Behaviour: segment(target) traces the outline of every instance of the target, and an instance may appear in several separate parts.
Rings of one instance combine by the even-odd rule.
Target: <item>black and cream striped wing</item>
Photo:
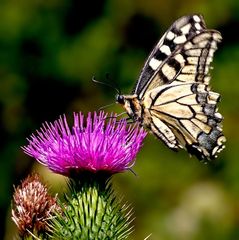
[[[200,159],[213,159],[224,147],[225,138],[222,133],[222,129],[220,124],[222,120],[221,114],[217,112],[217,105],[220,95],[210,90],[208,85],[210,78],[209,71],[215,50],[217,49],[217,43],[221,41],[221,36],[219,32],[212,30],[203,30],[189,39],[175,50],[161,65],[154,74],[151,81],[148,84],[142,97],[142,103],[149,112],[152,121],[149,126],[155,135],[162,140],[169,147],[173,149],[181,148],[185,148]],[[164,84],[158,84],[159,81]]]
[[[200,159],[213,159],[224,147],[225,138],[222,133],[222,128],[220,124],[222,120],[222,116],[217,110],[217,103],[220,97],[220,94],[208,90],[208,86],[202,83],[171,83],[147,93],[143,103],[148,110],[151,118],[150,126],[149,127],[155,135],[165,143],[169,147],[173,149],[186,148],[188,152],[196,156]]]
[[[141,98],[145,92],[148,86],[153,80],[153,76],[163,63],[166,59],[170,58],[171,54],[178,48],[182,45],[189,39],[203,31],[206,27],[203,19],[201,15],[191,15],[182,17],[173,23],[172,25],[159,41],[153,50],[145,63],[135,87],[133,93],[138,95]],[[163,80],[162,82],[157,82],[157,86],[164,84]]]

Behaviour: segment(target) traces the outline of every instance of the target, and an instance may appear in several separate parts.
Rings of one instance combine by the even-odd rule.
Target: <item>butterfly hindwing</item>
[[[182,148],[187,148],[188,151],[196,155],[201,159],[206,158],[213,158],[224,147],[223,142],[225,141],[220,124],[222,117],[217,111],[216,105],[219,100],[220,95],[214,92],[207,90],[208,86],[202,83],[172,83],[163,87],[159,87],[147,93],[143,102],[145,107],[152,118],[149,128],[151,128],[154,134],[164,142],[169,147],[173,149]]]

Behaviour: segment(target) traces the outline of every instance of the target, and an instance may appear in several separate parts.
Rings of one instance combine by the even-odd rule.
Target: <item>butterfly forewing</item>
[[[221,34],[214,30],[204,30],[204,31],[192,38],[191,40],[187,41],[178,54],[183,53],[185,60],[185,65],[181,72],[180,76],[178,76],[176,80],[187,81],[189,80],[186,78],[191,78],[190,81],[202,82],[209,85],[210,76],[209,75],[210,65],[213,59],[214,52],[217,48],[217,43],[221,41]]]
[[[151,81],[154,74],[160,67],[165,60],[169,58],[172,53],[180,46],[184,44],[188,39],[194,36],[202,31],[206,28],[204,21],[201,15],[193,15],[187,16],[182,17],[175,22],[168,30],[159,41],[151,53],[142,70],[138,81],[137,82],[133,92],[134,93],[139,95],[140,93],[144,92],[148,85]],[[163,85],[164,81],[160,82],[157,83]]]
[[[212,61],[213,55],[217,47],[217,43],[221,41],[221,36],[219,32],[212,30],[203,30],[198,34],[193,36],[182,45],[178,46],[178,47],[160,66],[153,74],[148,82],[139,94],[139,98],[142,98],[146,91],[149,91],[155,88],[164,84],[170,83],[175,80],[183,82],[188,82],[199,81],[208,84],[210,79],[209,73],[210,65]]]
[[[212,30],[205,30],[193,37],[182,45],[167,59],[163,63],[157,71],[152,75],[151,79],[141,93],[139,93],[139,99],[144,95],[146,91],[149,91],[157,87],[162,85],[162,83],[166,84],[170,83],[174,81],[179,82],[202,82],[209,85],[210,76],[209,75],[210,66],[214,53],[217,48],[217,43],[221,41],[221,36],[219,32]]]

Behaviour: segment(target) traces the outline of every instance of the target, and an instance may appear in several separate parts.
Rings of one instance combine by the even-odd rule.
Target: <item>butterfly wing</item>
[[[139,78],[134,89],[133,93],[138,95],[140,99],[144,94],[148,86],[154,78],[152,77],[157,70],[158,70],[165,60],[171,57],[170,56],[175,50],[186,42],[186,40],[198,34],[206,28],[204,21],[201,15],[191,15],[182,17],[172,24],[172,25],[159,41],[151,53],[142,70]],[[165,81],[162,80],[161,82],[157,82],[157,86],[164,84]]]
[[[216,105],[219,100],[220,95],[209,90],[208,84],[210,79],[209,70],[213,55],[217,47],[217,43],[221,41],[221,36],[219,32],[212,30],[202,30],[200,33],[196,34],[177,48],[160,66],[154,74],[148,84],[144,88],[144,93],[142,96],[142,103],[150,115],[152,120],[149,126],[157,137],[161,139],[171,148],[175,149],[183,147],[200,159],[213,159],[224,147],[223,142],[225,141],[220,124],[222,117],[217,111]],[[165,84],[158,84],[159,82]]]

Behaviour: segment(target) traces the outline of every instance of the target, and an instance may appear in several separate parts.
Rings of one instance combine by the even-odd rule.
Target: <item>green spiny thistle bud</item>
[[[116,240],[126,239],[132,231],[132,212],[126,204],[122,206],[120,201],[117,201],[112,189],[111,183],[102,181],[99,177],[99,174],[94,174],[90,173],[88,174],[84,174],[84,180],[83,178],[78,182],[72,181],[70,182],[71,196],[65,195],[66,202],[61,205],[64,205],[62,214],[59,214],[53,221],[53,239],[76,239],[87,240],[92,239],[96,240],[109,239],[118,239]]]

